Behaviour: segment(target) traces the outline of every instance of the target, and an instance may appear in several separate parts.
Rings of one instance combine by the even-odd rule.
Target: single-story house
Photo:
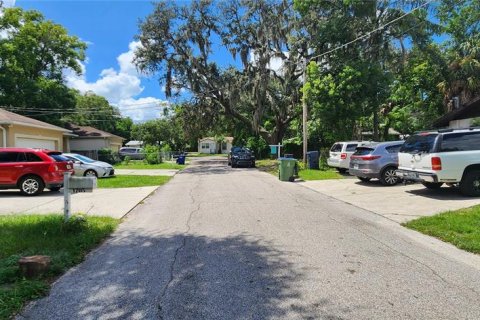
[[[66,125],[66,128],[72,131],[76,136],[71,137],[70,144],[70,148],[72,151],[97,151],[103,149],[110,149],[115,152],[118,152],[122,145],[125,139],[121,137],[115,135],[89,126],[79,126],[71,123]]]
[[[69,139],[72,135],[70,130],[47,123],[11,112],[4,109],[0,108],[0,147],[14,147],[41,148],[66,152],[69,151]]]
[[[128,142],[124,145],[127,147],[135,148],[139,148],[143,147],[143,141],[141,141],[133,140]]]
[[[217,142],[216,138],[210,137],[206,137],[198,140],[198,152],[200,153],[213,154],[220,153],[225,154],[229,153],[232,147],[233,139],[233,137],[225,137],[221,143]]]
[[[433,123],[436,128],[453,128],[451,129],[460,128],[467,128],[473,125],[473,120],[478,117],[480,117],[480,96],[467,103],[462,105],[447,113],[443,116],[438,119]]]

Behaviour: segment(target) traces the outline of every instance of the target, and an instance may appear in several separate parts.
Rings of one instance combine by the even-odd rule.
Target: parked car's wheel
[[[363,182],[368,182],[372,179],[371,178],[363,177],[359,177],[357,176],[358,179]]]
[[[392,186],[397,184],[399,180],[398,176],[396,174],[396,170],[398,170],[394,167],[386,167],[382,172],[380,177],[380,181],[382,184],[383,185],[388,186]]]
[[[43,190],[45,186],[44,183],[40,177],[32,175],[28,176],[26,176],[21,179],[19,184],[20,190],[23,195],[32,196],[34,196],[40,194]]]
[[[232,160],[231,166],[232,168],[236,168],[237,166],[237,164],[233,161]]]
[[[438,189],[444,184],[442,183],[426,182],[422,182],[422,186],[423,184],[426,188],[434,190],[434,189]]]
[[[50,187],[49,190],[53,192],[57,192],[62,188],[60,187]]]
[[[91,169],[90,169],[86,171],[85,170],[84,176],[87,177],[98,177],[98,175],[96,171]]]
[[[480,196],[480,170],[471,170],[466,173],[463,178],[460,184],[460,189],[461,193],[467,196]]]
[[[252,161],[251,166],[251,168],[255,168],[256,166],[255,161]]]
[[[347,170],[346,168],[337,168],[337,171],[342,174],[345,174]]]

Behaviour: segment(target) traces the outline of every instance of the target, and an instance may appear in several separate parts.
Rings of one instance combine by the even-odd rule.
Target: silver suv
[[[358,147],[353,155],[351,156],[349,172],[350,174],[358,177],[361,181],[366,182],[370,181],[372,179],[379,179],[382,184],[386,186],[391,186],[397,184],[400,179],[396,174],[398,159],[398,152],[405,141],[394,141],[392,142],[384,142],[369,146]]]
[[[146,157],[145,156],[143,149],[141,148],[122,147],[119,151],[119,155],[122,160],[127,156],[134,160],[142,160]]]

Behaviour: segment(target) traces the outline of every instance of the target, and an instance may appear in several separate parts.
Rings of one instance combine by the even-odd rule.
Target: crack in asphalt
[[[186,248],[187,236],[191,229],[191,221],[194,214],[200,210],[201,203],[198,203],[197,207],[190,212],[187,219],[186,224],[186,230],[183,237],[181,244],[176,249],[174,255],[173,260],[170,266],[169,275],[169,279],[167,283],[164,287],[160,296],[158,304],[159,319],[164,319],[162,303],[166,296],[167,292],[175,277],[174,275],[175,271],[175,267],[180,251]],[[193,191],[197,189],[201,181],[200,177],[195,186],[190,190],[189,195],[191,199],[191,204],[195,204],[195,199],[193,195]]]

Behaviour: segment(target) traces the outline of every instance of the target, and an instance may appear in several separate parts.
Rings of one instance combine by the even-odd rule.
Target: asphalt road
[[[86,261],[56,282],[49,296],[30,305],[19,318],[38,319],[480,319],[480,258],[406,229],[388,219],[328,197],[294,183],[282,183],[272,176],[253,169],[230,169],[225,163],[203,159],[176,176],[131,213],[113,237],[90,255]]]

